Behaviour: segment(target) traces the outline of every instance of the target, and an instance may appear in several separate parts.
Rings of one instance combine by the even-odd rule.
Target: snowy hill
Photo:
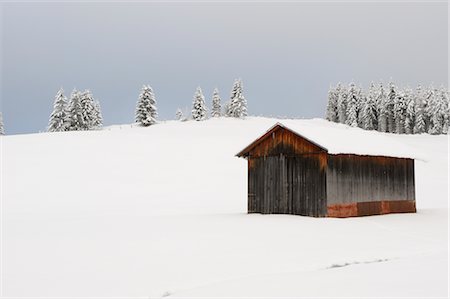
[[[50,133],[1,137],[2,251],[3,296],[63,297],[92,296],[194,297],[203,296],[440,296],[447,295],[448,217],[448,136],[412,135],[394,135],[366,131],[361,134],[387,135],[413,155],[425,158],[416,162],[416,192],[418,213],[376,216],[345,219],[323,219],[284,215],[246,215],[247,162],[233,156],[278,121],[287,125],[320,127],[325,135],[328,129],[349,130],[346,126],[329,123],[323,120],[282,120],[263,118],[249,118],[245,120],[227,119],[213,119],[201,122],[164,122],[145,128],[130,125],[112,126],[101,131]]]

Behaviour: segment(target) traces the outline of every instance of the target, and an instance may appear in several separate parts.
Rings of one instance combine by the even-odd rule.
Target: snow
[[[321,120],[283,120],[251,117],[244,120],[231,118],[216,118],[201,122],[162,122],[149,127],[118,125],[99,131],[83,131],[7,136],[0,137],[2,154],[1,178],[2,212],[2,296],[63,297],[169,297],[340,296],[446,296],[448,287],[448,136],[415,135],[403,136],[360,131]],[[383,140],[380,147],[395,143],[402,147],[401,153],[424,156],[424,160],[416,160],[416,190],[418,213],[339,219],[278,215],[246,214],[247,161],[234,157],[236,153],[263,133],[268,128],[279,121],[291,128],[332,137],[330,132],[350,132],[364,143],[374,134]],[[346,138],[338,148],[345,148]]]

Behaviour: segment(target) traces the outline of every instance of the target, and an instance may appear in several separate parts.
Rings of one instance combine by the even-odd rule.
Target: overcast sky
[[[218,87],[223,100],[227,100],[235,78],[242,78],[250,115],[311,118],[324,116],[328,88],[332,83],[353,81],[365,87],[373,80],[386,82],[391,78],[400,85],[448,85],[448,3],[297,3],[173,3],[0,3],[1,33],[1,109],[7,134],[27,133],[45,130],[57,90],[62,86],[68,96],[73,89],[90,89],[101,103],[105,124],[133,123],[136,100],[143,84],[151,84],[156,94],[160,119],[173,119],[177,108],[190,109],[193,95],[197,86],[202,86],[209,107],[213,88]]]

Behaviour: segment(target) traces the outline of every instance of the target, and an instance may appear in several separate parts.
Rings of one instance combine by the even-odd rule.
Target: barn
[[[293,128],[278,123],[236,155],[248,160],[248,213],[289,214],[319,217],[347,217],[399,213],[416,212],[415,197],[414,158],[409,156],[407,148],[402,144],[396,143],[395,138],[382,133],[364,131],[360,129],[334,124],[321,120],[316,120],[311,123],[292,123]]]

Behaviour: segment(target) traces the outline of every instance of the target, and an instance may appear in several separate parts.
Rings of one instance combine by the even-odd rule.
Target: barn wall
[[[326,201],[326,153],[320,154],[305,154],[297,156],[287,156],[283,155],[260,157],[249,157],[248,188],[248,213],[277,214],[291,214],[313,216],[326,216],[327,212]]]
[[[339,207],[341,214],[351,216],[376,214],[395,212],[415,212],[414,160],[410,159],[351,155],[328,155],[327,184],[327,202],[329,214],[334,214]]]

